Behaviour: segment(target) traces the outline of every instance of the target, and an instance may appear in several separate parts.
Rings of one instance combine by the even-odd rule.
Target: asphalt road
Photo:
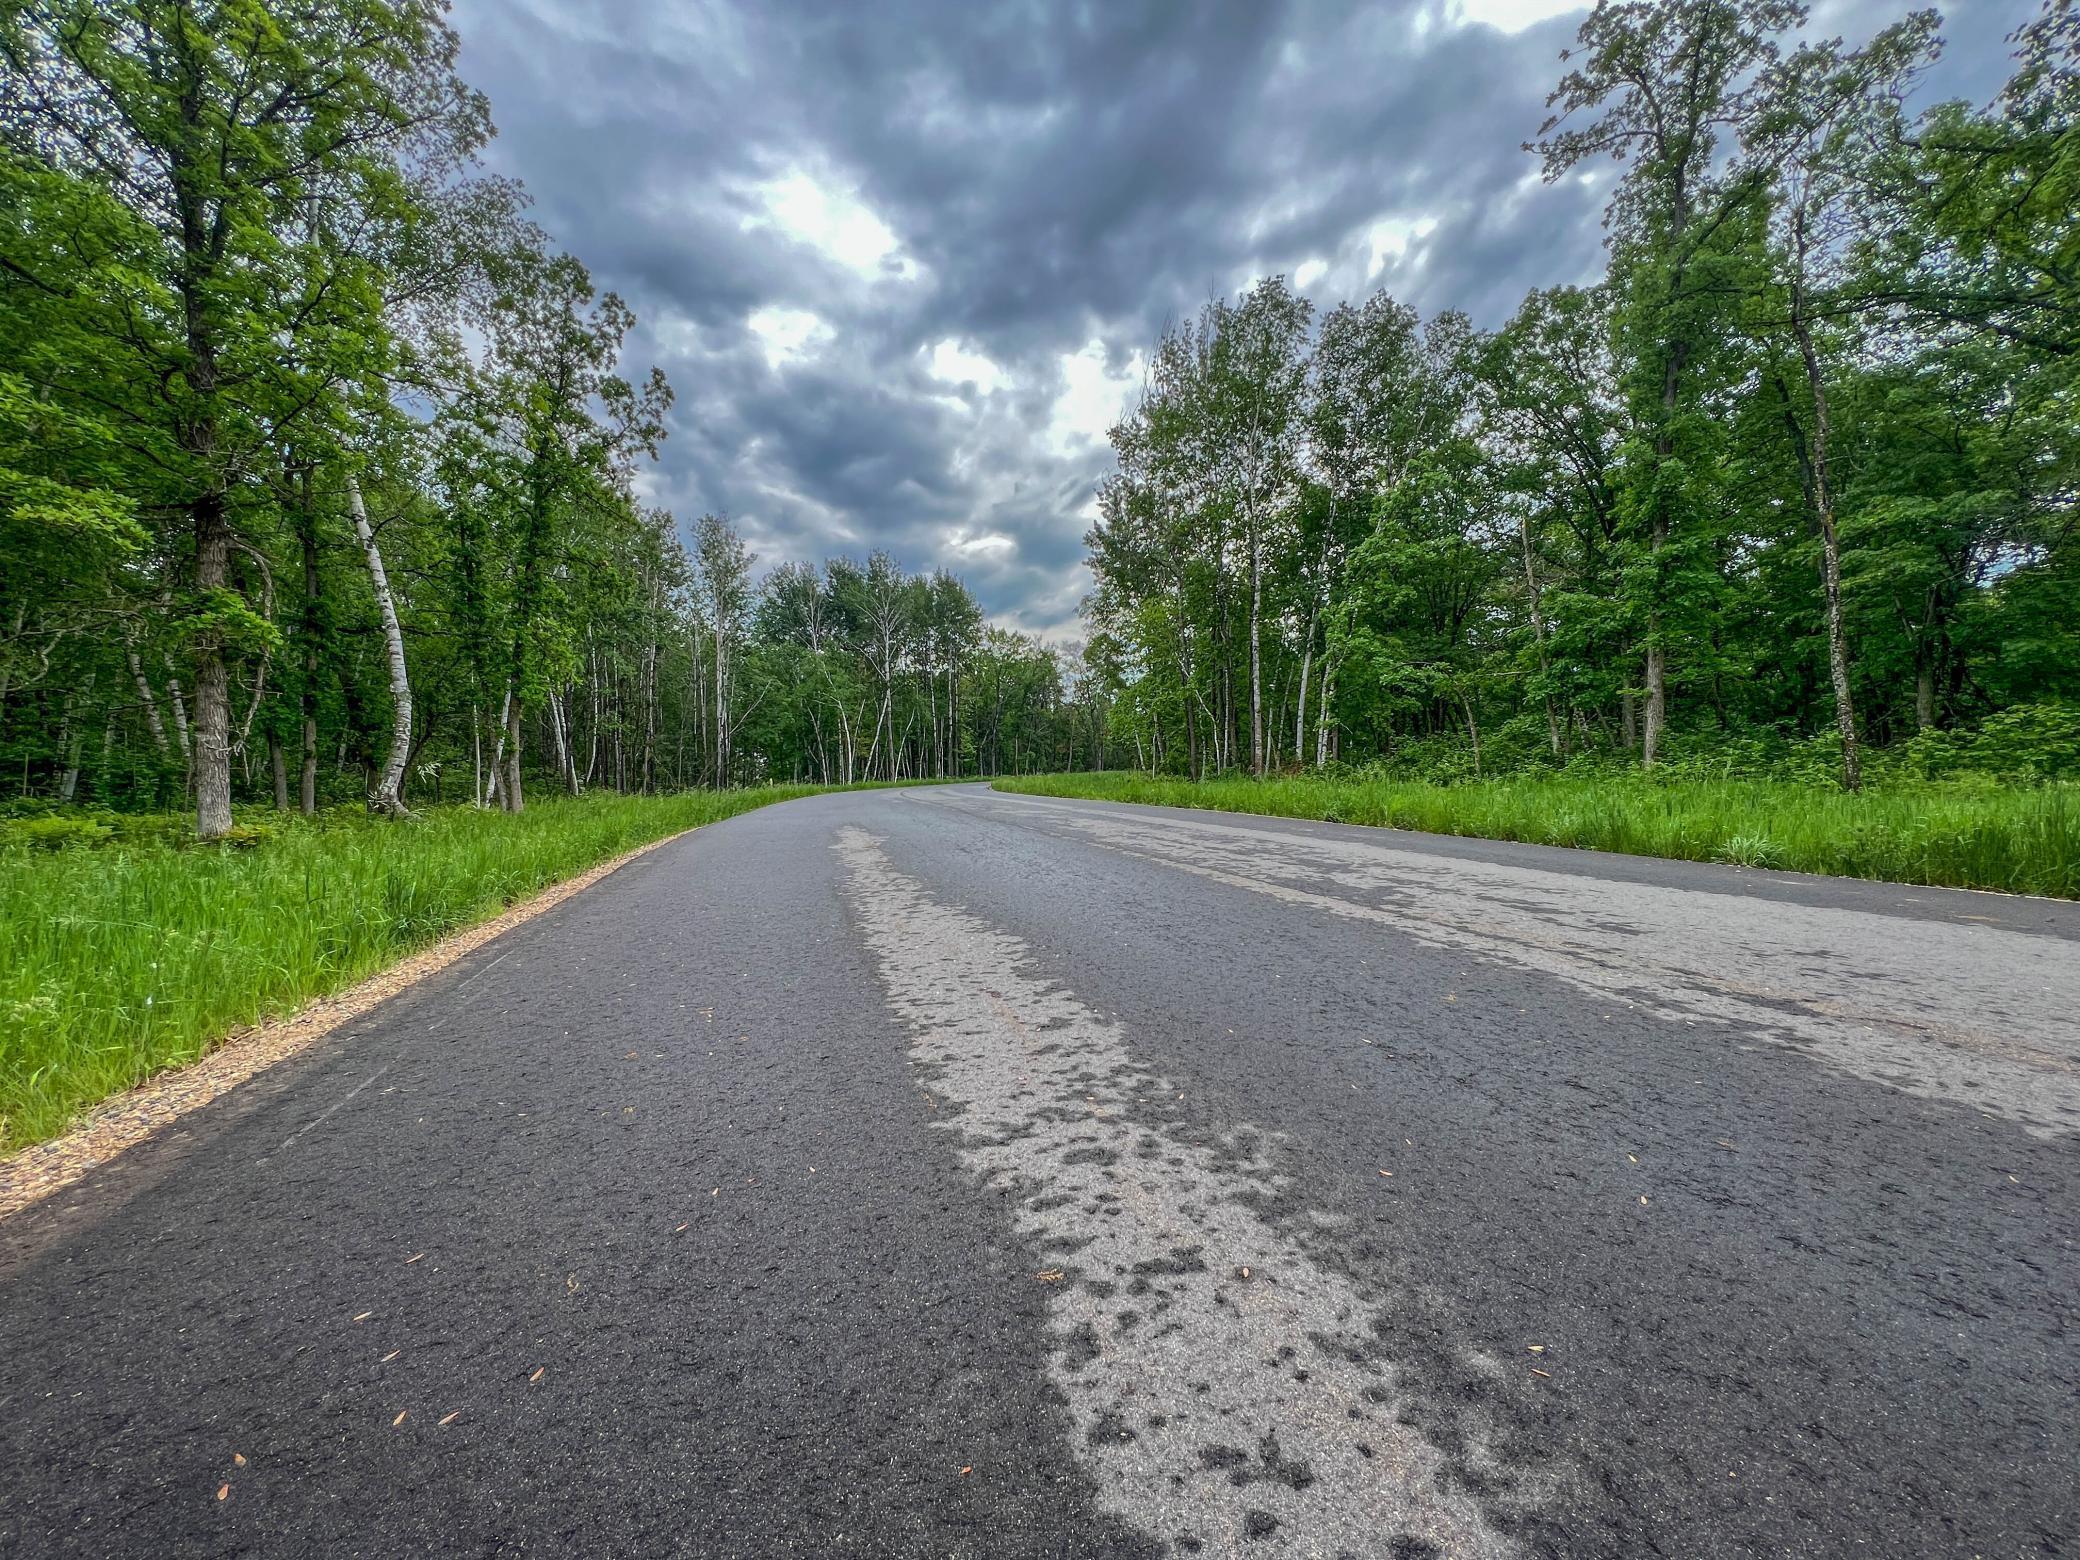
[[[935,1556],[2035,1555],[2080,1552],[2080,1174],[2080,906],[1303,824],[1013,797],[968,787],[813,798],[701,829],[505,936],[0,1229],[0,1554]]]

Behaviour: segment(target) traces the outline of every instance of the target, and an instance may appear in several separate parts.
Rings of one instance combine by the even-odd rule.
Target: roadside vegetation
[[[1547,180],[1607,179],[1606,269],[1590,284],[1537,288],[1495,329],[1449,307],[1426,318],[1390,294],[1313,300],[1279,274],[1177,321],[1150,350],[1141,398],[1110,432],[1115,456],[1090,532],[1087,666],[1103,685],[1110,766],[1189,776],[1366,771],[1432,780],[1587,766],[1622,817],[1678,806],[1652,787],[1613,788],[1605,773],[1713,767],[1761,745],[1828,746],[1827,776],[1847,792],[1917,768],[1901,751],[2072,726],[2080,709],[2080,420],[2074,416],[2080,301],[2072,255],[2080,106],[2080,11],[2054,2],[2010,39],[2014,73],[1991,102],[1919,103],[1942,19],[1918,11],[1856,44],[1807,39],[1805,6],[1760,0],[1595,6],[1558,69],[1544,126],[1526,125]],[[1801,835],[1791,818],[1738,816],[1706,830],[1715,851],[1727,838]],[[1523,828],[1630,840],[1615,824],[1567,823],[1541,803]],[[1971,805],[2031,817],[2059,804],[2036,797]],[[1875,808],[1949,817],[1954,801],[1915,798]],[[2000,883],[2020,865],[2000,855],[1968,875]],[[1458,814],[1478,791],[1438,804],[1433,820]],[[1448,765],[1409,761],[1452,748]]]
[[[637,353],[636,315],[529,216],[526,190],[476,161],[491,131],[490,104],[462,80],[446,0],[48,1],[0,7],[0,539],[0,767],[11,791],[61,806],[189,812],[191,833],[219,837],[252,802],[310,814],[349,799],[389,814],[466,797],[516,813],[542,794],[932,777],[1077,767],[1095,728],[1068,652],[992,622],[958,577],[879,553],[765,567],[725,518],[674,514],[647,502],[644,475],[670,435],[671,384]]]
[[[61,1132],[77,1111],[164,1068],[194,1060],[232,1029],[336,991],[451,933],[492,917],[519,900],[630,849],[679,831],[811,792],[809,787],[767,787],[644,798],[600,794],[550,801],[517,815],[465,806],[433,809],[413,823],[389,823],[356,804],[314,816],[242,814],[227,843],[195,844],[186,814],[46,813],[0,820],[0,1154]]]
[[[999,779],[997,790],[1330,821],[1681,859],[1892,881],[2080,898],[2080,787],[2069,783],[2017,788],[1976,778],[1878,785],[1850,794],[1833,785],[1768,778],[1648,778],[1635,773],[1576,770],[1532,773],[1450,784],[1362,771],[1256,780],[1237,775],[1201,781],[1121,771]]]
[[[1449,308],[1426,319],[1385,292],[1317,304],[1278,274],[1171,325],[1151,350],[1141,398],[1110,432],[1115,459],[1089,532],[1088,674],[1101,682],[1110,773],[999,781],[1008,790],[1175,804],[1930,884],[2080,896],[2080,421],[2073,416],[2080,288],[2045,256],[2070,251],[2080,38],[2072,6],[2052,3],[2010,38],[2014,72],[1992,102],[1915,104],[1915,86],[1940,47],[1938,14],[1918,11],[1857,44],[1807,41],[1801,4],[1598,4],[1582,23],[1532,145],[1549,181],[1610,171],[1605,274],[1590,284],[1533,289],[1498,329]]]

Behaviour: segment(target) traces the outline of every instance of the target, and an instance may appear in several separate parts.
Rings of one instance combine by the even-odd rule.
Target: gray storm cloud
[[[1588,279],[1601,263],[1600,189],[1591,182],[1545,186],[1521,142],[1534,132],[1580,13],[1546,0],[1453,0],[1409,5],[1249,0],[1204,5],[887,3],[726,4],[660,0],[457,0],[466,73],[491,96],[501,132],[491,162],[528,183],[545,226],[640,313],[633,353],[664,366],[680,396],[652,495],[687,519],[709,509],[735,516],[766,563],[885,547],[912,569],[955,569],[999,622],[1059,637],[1073,634],[1093,486],[1109,464],[1102,434],[1137,385],[1141,356],[1166,324],[1261,274],[1284,272],[1321,304],[1384,287],[1427,312],[1456,307],[1493,326],[1530,287]],[[2003,38],[2031,9],[2016,0],[1978,0],[1955,9],[1947,54],[1926,95],[1985,98],[2004,76]],[[1818,7],[1815,28],[1857,38],[1901,13],[1900,5],[1839,3]]]

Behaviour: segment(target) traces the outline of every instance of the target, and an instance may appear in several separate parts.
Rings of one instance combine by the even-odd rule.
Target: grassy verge
[[[145,842],[52,850],[0,836],[0,1155],[62,1132],[77,1111],[168,1066],[194,1060],[230,1030],[350,985],[406,955],[613,856],[676,832],[813,791],[807,787],[767,788],[646,798],[601,795],[533,804],[518,818],[466,807],[438,809],[413,824],[384,824],[353,810],[273,827],[273,815],[258,815],[268,836],[243,848],[172,846],[145,829]]]
[[[1530,776],[1448,786],[1364,778],[1218,779],[1199,783],[1112,772],[999,780],[999,790],[1323,820],[1854,877],[2080,898],[2080,787],[1896,787],[1849,795],[1833,789],[1759,780],[1653,782],[1633,777]]]

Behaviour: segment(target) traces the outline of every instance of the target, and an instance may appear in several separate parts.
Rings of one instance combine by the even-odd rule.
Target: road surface
[[[2079,906],[1337,827],[1008,796],[968,787],[816,797],[717,824],[642,858],[0,1228],[0,1554],[935,1556],[2023,1555],[2080,1552]]]

